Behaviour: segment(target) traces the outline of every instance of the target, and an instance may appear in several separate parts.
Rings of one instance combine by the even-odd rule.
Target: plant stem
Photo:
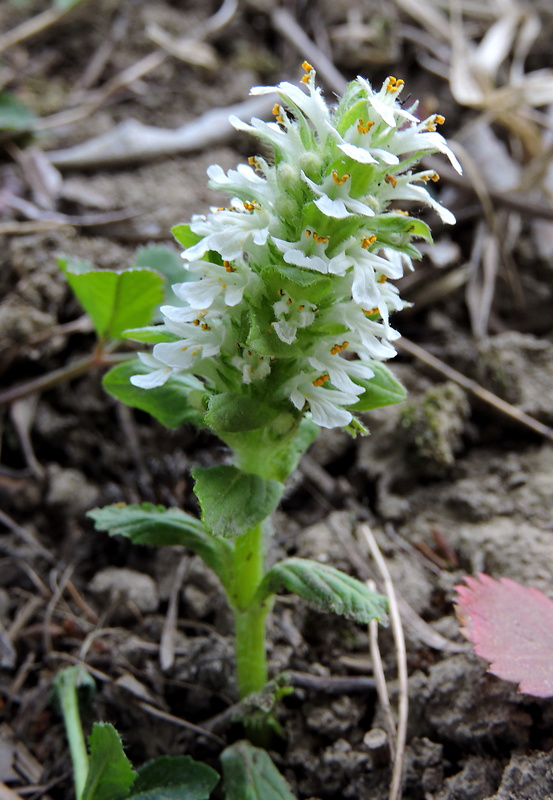
[[[88,774],[89,766],[88,756],[80,718],[77,693],[78,668],[73,668],[62,673],[63,679],[58,685],[58,695],[64,720],[72,761],[76,796],[77,800],[82,797]]]
[[[238,538],[235,543],[235,563],[234,588],[232,602],[236,628],[236,650],[238,685],[241,698],[261,690],[267,682],[267,666],[265,648],[265,622],[270,607],[269,603],[251,606],[251,601],[264,575],[264,537],[262,523]]]

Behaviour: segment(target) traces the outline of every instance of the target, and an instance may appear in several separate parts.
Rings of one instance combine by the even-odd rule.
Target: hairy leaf
[[[178,545],[187,547],[202,557],[225,584],[232,551],[230,544],[209,535],[200,521],[177,508],[167,508],[147,503],[140,505],[115,504],[89,511],[87,515],[94,520],[96,530],[108,531],[110,535],[120,535],[131,540],[134,544],[151,546]]]
[[[235,467],[223,465],[207,468],[194,468],[191,473],[196,481],[194,489],[202,510],[202,520],[207,529],[216,536],[228,538],[235,537],[244,533],[263,521],[277,506],[284,486],[276,480],[266,480],[254,474],[244,472]]]
[[[502,679],[519,683],[519,691],[538,697],[553,697],[553,601],[537,589],[523,586],[504,576],[498,581],[485,574],[480,574],[476,578],[467,575],[464,579],[467,586],[457,585],[456,613],[462,624],[462,632],[473,643],[475,653],[490,663],[489,671]]]
[[[89,771],[81,800],[122,800],[127,797],[135,778],[135,773],[129,761],[124,752],[121,738],[116,730],[112,725],[105,723],[95,723],[89,738],[90,757],[89,762]]]
[[[296,800],[286,780],[279,772],[266,751],[256,748],[246,741],[239,741],[224,750],[220,757],[223,767],[225,796],[226,800]]]
[[[144,389],[133,385],[129,380],[133,375],[146,374],[150,371],[137,357],[124,362],[112,368],[103,378],[103,386],[107,392],[127,405],[149,413],[168,428],[175,428],[186,422],[190,422],[204,428],[203,413],[189,401],[202,391],[202,384],[192,376],[185,375],[173,376],[162,386],[150,389]]]
[[[360,623],[369,623],[373,618],[385,623],[386,617],[387,601],[385,597],[367,588],[363,583],[332,567],[312,560],[297,558],[290,558],[275,565],[266,574],[258,591],[258,600],[280,592],[284,588],[296,594],[322,610],[344,616]]]
[[[140,768],[128,800],[208,800],[219,779],[219,775],[208,765],[195,761],[190,756],[164,756],[146,763]]]

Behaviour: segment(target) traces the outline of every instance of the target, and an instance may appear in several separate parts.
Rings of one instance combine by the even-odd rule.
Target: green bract
[[[175,238],[185,247],[183,280],[172,287],[179,304],[162,305],[163,324],[155,330],[131,332],[138,340],[155,344],[151,354],[140,354],[145,369],[131,377],[132,384],[145,390],[158,388],[176,375],[192,374],[204,383],[206,397],[239,397],[266,410],[257,414],[260,428],[279,413],[310,413],[315,424],[325,427],[345,426],[360,429],[352,414],[402,399],[403,391],[380,363],[396,354],[391,342],[400,335],[389,324],[389,313],[405,306],[392,282],[420,255],[412,240],[432,240],[427,225],[397,206],[409,201],[433,207],[445,223],[454,223],[454,216],[434,199],[425,185],[438,179],[434,170],[415,170],[420,156],[438,151],[445,153],[457,170],[461,168],[435,126],[444,120],[436,114],[421,122],[397,101],[404,83],[390,76],[377,93],[363,77],[351,82],[337,108],[329,108],[315,84],[315,70],[304,62],[305,74],[299,86],[284,82],[275,87],[255,87],[251,94],[276,93],[275,123],[253,119],[249,125],[233,118],[232,125],[257,137],[273,153],[272,159],[256,157],[226,173],[216,164],[208,168],[209,184],[232,195],[229,203],[174,229]],[[233,414],[215,417],[216,402],[207,401],[209,426],[223,435]]]

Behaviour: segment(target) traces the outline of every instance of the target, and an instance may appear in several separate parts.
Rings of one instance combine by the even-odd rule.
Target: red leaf
[[[485,574],[479,574],[477,578],[467,576],[463,579],[467,585],[457,586],[456,613],[462,625],[462,633],[473,643],[475,653],[490,663],[489,671],[502,679],[519,683],[519,691],[538,697],[553,697],[553,601],[537,589],[525,587],[508,578],[503,577],[498,581]]]

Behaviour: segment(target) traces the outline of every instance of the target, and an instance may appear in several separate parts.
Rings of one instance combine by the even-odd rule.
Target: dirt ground
[[[453,609],[454,587],[464,575],[482,571],[537,587],[553,598],[553,226],[551,146],[553,92],[550,65],[553,14],[547,2],[461,2],[450,20],[446,3],[373,0],[243,1],[235,8],[207,0],[105,0],[81,4],[50,27],[6,47],[2,35],[47,8],[43,2],[5,2],[0,6],[0,84],[41,117],[34,137],[0,132],[0,392],[9,392],[0,411],[0,785],[6,798],[72,798],[70,763],[62,723],[48,702],[51,682],[58,669],[83,659],[99,687],[90,716],[116,724],[134,764],[158,755],[186,753],[215,765],[222,745],[241,735],[236,726],[212,721],[235,701],[231,619],[218,585],[199,559],[180,549],[140,549],[93,531],[85,511],[105,503],[149,501],[195,509],[189,467],[220,463],[226,455],[217,440],[189,428],[168,432],[145,414],[124,408],[103,392],[97,370],[22,397],[14,389],[90,354],[94,339],[55,262],[58,253],[86,259],[102,269],[128,267],[137,248],[154,242],[172,246],[169,228],[221,201],[205,185],[205,168],[215,162],[227,169],[250,156],[252,142],[229,135],[219,121],[187,151],[126,157],[131,145],[122,143],[119,159],[108,164],[104,146],[87,162],[73,167],[59,155],[132,119],[157,128],[178,129],[210,111],[246,101],[250,86],[298,78],[302,59],[310,59],[329,95],[338,88],[325,58],[348,80],[361,73],[377,85],[390,73],[405,79],[411,99],[420,98],[422,116],[440,110],[465,170],[456,180],[440,158],[439,198],[457,215],[458,225],[446,229],[429,213],[436,244],[400,286],[412,306],[393,321],[405,338],[391,367],[410,392],[407,402],[366,416],[371,435],[355,441],[340,431],[324,432],[308,452],[275,517],[275,552],[320,559],[364,579],[376,573],[357,530],[360,522],[371,524],[400,596],[407,647],[410,711],[404,770],[403,800],[544,800],[553,796],[553,701],[526,696],[489,674],[460,634]],[[271,675],[288,670],[304,675],[277,711],[285,735],[271,753],[299,799],[381,800],[388,797],[391,761],[386,747],[371,748],[366,732],[386,727],[380,706],[364,678],[372,674],[367,630],[309,609],[298,599],[283,597],[269,623]],[[393,706],[398,700],[397,665],[391,633],[384,629],[379,640]],[[148,72],[123,73],[154,53],[165,53]],[[157,49],[162,31],[182,58]],[[309,36],[315,52],[306,52],[293,23]],[[182,720],[217,732],[215,737],[189,730]],[[179,614],[172,628],[168,610],[176,600]],[[332,679],[349,678],[347,692]]]

